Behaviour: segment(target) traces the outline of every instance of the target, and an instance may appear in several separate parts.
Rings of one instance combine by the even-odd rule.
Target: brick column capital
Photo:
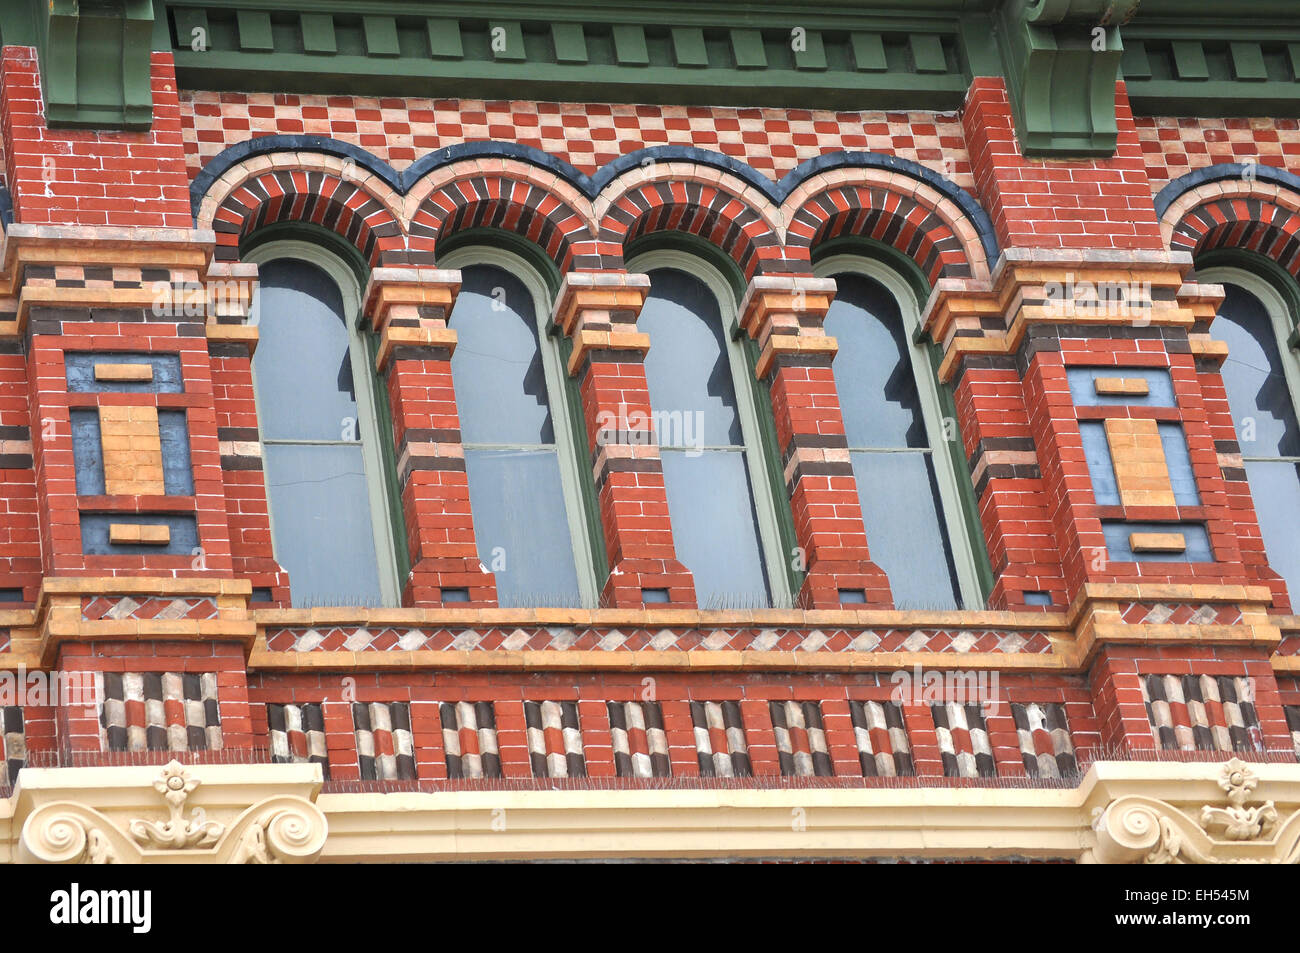
[[[834,279],[794,275],[759,275],[750,282],[738,311],[740,326],[762,349],[756,368],[756,375],[762,380],[769,375],[778,356],[804,354],[828,360],[837,352],[837,341],[824,333],[823,323],[836,291]]]
[[[650,289],[649,275],[623,272],[571,272],[565,275],[558,294],[552,316],[555,323],[565,334],[572,335],[577,329],[613,331],[615,325],[634,325]]]
[[[634,362],[643,359],[650,346],[649,336],[636,331],[636,321],[650,289],[649,275],[617,272],[574,272],[566,275],[560,289],[552,315],[555,325],[574,342],[567,369],[570,376],[578,377],[593,352],[633,352],[625,356]]]
[[[461,273],[457,270],[416,267],[381,267],[372,270],[364,294],[364,311],[380,339],[376,362],[377,369],[382,373],[395,354],[443,351],[449,358],[456,347],[456,334],[447,324],[461,285]]]

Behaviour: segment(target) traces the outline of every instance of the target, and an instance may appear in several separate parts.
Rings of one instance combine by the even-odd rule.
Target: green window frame
[[[598,603],[601,582],[598,557],[592,545],[601,535],[590,526],[591,512],[584,493],[581,467],[586,441],[585,433],[576,431],[576,422],[582,419],[579,409],[572,405],[576,390],[569,386],[564,349],[557,335],[551,332],[554,294],[543,276],[529,260],[516,252],[492,245],[465,243],[439,257],[439,268],[455,270],[481,265],[502,269],[523,283],[532,298],[554,438],[554,444],[463,444],[465,450],[529,450],[553,448],[558,458],[564,509],[572,542],[580,602],[584,608],[595,608]]]
[[[673,248],[651,248],[636,253],[625,262],[629,273],[646,273],[658,269],[674,269],[693,276],[705,284],[717,300],[722,319],[728,359],[744,445],[746,464],[754,505],[771,604],[779,608],[793,607],[795,591],[789,568],[791,559],[785,548],[788,535],[777,516],[783,506],[787,512],[790,504],[773,486],[769,462],[777,455],[766,439],[756,389],[753,385],[754,370],[745,335],[738,325],[739,302],[735,286],[718,268],[698,254]],[[661,453],[674,451],[661,449]]]
[[[874,280],[884,287],[897,302],[904,326],[909,361],[919,397],[930,456],[939,492],[941,517],[951,549],[961,609],[975,609],[984,607],[987,592],[986,571],[972,536],[961,480],[969,484],[969,474],[959,472],[952,453],[944,451],[954,442],[960,455],[961,441],[952,409],[945,400],[935,373],[929,345],[921,331],[920,311],[913,285],[888,264],[860,254],[838,253],[818,258],[813,267],[817,277],[831,277],[837,274],[852,273]],[[946,437],[944,422],[952,419],[953,439]],[[871,452],[897,452],[876,448],[849,448]],[[840,408],[843,415],[850,412],[848,408]]]
[[[1300,292],[1289,275],[1266,259],[1257,262],[1264,274],[1233,264],[1216,264],[1198,269],[1196,277],[1199,283],[1234,285],[1254,296],[1265,307],[1273,330],[1286,389],[1296,420],[1300,420],[1300,357],[1295,348],[1300,341],[1293,309],[1287,300],[1300,301]],[[1238,436],[1243,464],[1287,464],[1300,468],[1300,455],[1250,454],[1246,444],[1239,441],[1240,409],[1229,406],[1233,418],[1234,434]],[[1256,500],[1255,507],[1267,553],[1269,549],[1269,535],[1273,536],[1273,548],[1282,545],[1280,539],[1284,534],[1289,544],[1295,544],[1289,527],[1283,527],[1281,531],[1264,532],[1267,514]],[[1300,597],[1300,580],[1283,577],[1293,600]],[[1253,263],[1253,256],[1243,256],[1229,258],[1245,258],[1245,263]],[[1226,361],[1232,361],[1234,356],[1230,352]],[[1209,332],[1214,336],[1213,323]],[[1252,501],[1256,494],[1252,488]]]
[[[398,607],[401,597],[401,575],[399,569],[399,548],[396,533],[400,517],[394,509],[395,501],[390,489],[389,448],[383,437],[388,415],[379,411],[373,364],[374,348],[363,325],[361,310],[361,285],[353,268],[339,256],[312,241],[275,238],[242,253],[242,260],[259,265],[278,259],[298,260],[319,268],[332,279],[340,291],[349,339],[349,355],[355,390],[360,440],[266,439],[260,421],[265,420],[255,361],[252,371],[255,404],[259,421],[259,436],[263,461],[267,458],[266,447],[278,445],[324,446],[361,445],[367,499],[374,542],[381,603],[387,607]],[[273,554],[277,551],[274,508],[268,483],[268,519],[271,529]],[[261,322],[260,309],[255,309],[249,321],[255,326]]]

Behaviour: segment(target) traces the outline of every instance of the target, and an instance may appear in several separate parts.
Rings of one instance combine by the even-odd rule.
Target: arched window
[[[393,534],[372,381],[371,349],[358,326],[360,306],[358,281],[342,261],[308,241],[277,241],[260,246],[244,258],[259,265],[259,283],[250,318],[260,333],[252,365],[275,556],[289,575],[292,605],[398,605],[399,591]]]
[[[521,258],[496,248],[461,248],[439,260],[440,267],[461,269],[462,285],[449,322],[458,335],[452,366],[479,558],[484,567],[495,574],[499,604],[522,606],[594,606],[598,594],[566,398],[564,366],[555,339],[547,333],[551,297],[539,275]]]
[[[1252,273],[1234,268],[1216,268],[1198,272],[1198,281],[1223,284],[1226,296],[1210,329],[1212,336],[1228,345],[1229,352],[1221,371],[1269,564],[1286,582],[1293,600],[1300,595],[1300,548],[1294,539],[1300,519],[1300,370],[1287,344],[1294,327],[1285,302],[1272,285]]]
[[[743,349],[735,334],[736,300],[720,273],[685,252],[651,251],[628,263],[629,271],[649,273],[652,287],[638,319],[638,330],[651,337],[645,366],[677,557],[693,574],[698,604],[704,608],[747,607],[790,604],[789,585],[784,575],[774,499],[766,475],[756,407],[747,375],[753,375]]]
[[[948,609],[983,605],[973,553],[965,531],[954,469],[945,444],[943,417],[936,382],[925,346],[912,340],[919,321],[913,293],[896,273],[873,260],[851,256],[835,256],[818,263],[817,274],[835,279],[838,288],[824,328],[839,344],[833,368],[872,560],[886,572],[898,608]]]

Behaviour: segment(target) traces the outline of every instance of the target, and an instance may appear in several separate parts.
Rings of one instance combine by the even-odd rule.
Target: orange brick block
[[[130,544],[167,545],[170,541],[170,528],[166,525],[150,525],[114,523],[109,525],[109,539],[111,544]]]
[[[1186,548],[1184,535],[1180,532],[1169,533],[1130,533],[1130,548],[1134,553],[1149,552],[1184,552]]]
[[[105,479],[105,492],[109,495],[160,495],[165,494],[160,434],[156,406],[101,406],[99,410]]]
[[[1094,386],[1096,394],[1102,396],[1146,396],[1149,392],[1149,385],[1145,378],[1099,377],[1094,379]]]
[[[1155,420],[1122,418],[1108,418],[1104,424],[1122,504],[1126,506],[1175,506],[1175,500],[1157,424]]]
[[[94,376],[96,381],[113,382],[151,382],[153,378],[153,366],[149,364],[119,363],[97,363],[94,367]]]

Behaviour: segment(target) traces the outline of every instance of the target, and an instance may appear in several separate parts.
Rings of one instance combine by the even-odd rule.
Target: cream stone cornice
[[[23,769],[13,796],[0,803],[0,860],[23,862],[311,862],[678,858],[1018,858],[1114,863],[1294,863],[1300,855],[1300,764],[1247,764],[1231,762],[1100,762],[1092,765],[1078,787],[959,787],[932,778],[933,786],[511,790],[320,794],[320,769],[313,765],[214,765]]]

